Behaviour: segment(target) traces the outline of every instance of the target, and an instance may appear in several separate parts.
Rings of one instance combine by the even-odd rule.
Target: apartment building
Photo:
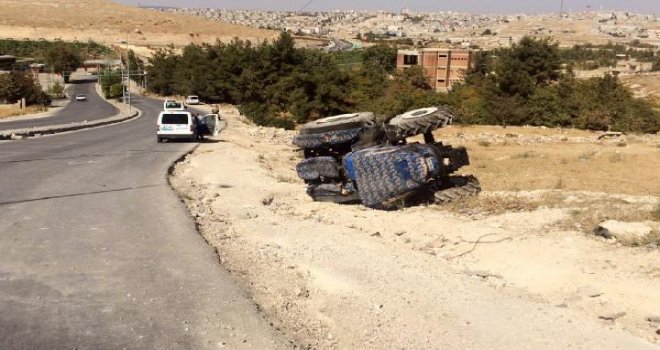
[[[470,51],[466,50],[455,50],[447,49],[427,48],[429,49],[411,50],[399,50],[397,57],[397,69],[402,70],[415,65],[421,66],[425,71],[429,79],[429,83],[438,91],[448,91],[454,84],[463,80],[465,73],[470,66],[472,56]]]

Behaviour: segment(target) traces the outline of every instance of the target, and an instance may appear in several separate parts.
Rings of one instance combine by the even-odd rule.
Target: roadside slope
[[[293,169],[298,156],[290,145],[292,132],[246,125],[233,109],[225,109],[223,113],[229,124],[218,143],[202,144],[195,153],[177,166],[171,182],[185,200],[205,238],[216,247],[223,265],[229,268],[251,292],[253,298],[270,317],[271,322],[299,344],[323,348],[351,348],[542,349],[572,348],[631,349],[658,348],[625,331],[639,332],[634,325],[601,320],[593,312],[610,312],[603,307],[594,311],[572,299],[561,305],[563,295],[550,295],[532,289],[516,274],[501,276],[493,264],[493,270],[473,271],[474,262],[450,258],[470,248],[480,235],[495,233],[494,241],[511,236],[508,251],[519,252],[530,244],[539,249],[548,242],[533,243],[534,235],[568,215],[559,209],[542,209],[529,213],[518,213],[477,221],[426,207],[412,208],[397,212],[376,211],[359,206],[344,206],[313,202],[305,195],[304,186],[296,177]],[[645,280],[650,302],[649,311],[658,307],[652,300],[658,289],[657,282]],[[509,264],[527,265],[538,251],[532,251]],[[549,238],[555,243],[578,234],[563,237],[559,234]],[[568,296],[576,293],[569,284],[562,286]],[[587,249],[580,240],[575,249]],[[548,269],[529,270],[542,275]],[[652,341],[651,332],[640,335]]]

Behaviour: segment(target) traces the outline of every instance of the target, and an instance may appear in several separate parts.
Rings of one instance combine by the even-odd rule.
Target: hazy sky
[[[203,7],[242,9],[284,10],[298,10],[308,4],[306,10],[351,9],[382,9],[398,11],[403,8],[424,11],[439,11],[446,10],[470,12],[504,13],[541,12],[559,11],[561,0],[421,0],[336,0],[332,1],[310,0],[266,0],[256,1],[234,0],[114,0],[118,2],[133,5],[152,6],[156,5],[182,7]],[[621,10],[660,14],[660,0],[564,0],[564,9],[578,11],[585,10],[589,5],[593,9],[606,9]]]

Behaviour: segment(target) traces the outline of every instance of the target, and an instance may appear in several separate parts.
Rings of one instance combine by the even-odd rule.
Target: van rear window
[[[163,114],[162,116],[161,123],[164,124],[187,124],[189,123],[187,114]]]

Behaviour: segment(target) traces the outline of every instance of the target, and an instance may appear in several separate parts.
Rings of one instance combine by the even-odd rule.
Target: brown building
[[[399,50],[397,58],[397,69],[401,70],[416,65],[421,66],[425,71],[429,79],[430,84],[438,91],[446,91],[450,89],[452,85],[463,80],[464,75],[471,63],[471,52],[466,50],[449,50],[432,48],[434,49],[408,50]]]

